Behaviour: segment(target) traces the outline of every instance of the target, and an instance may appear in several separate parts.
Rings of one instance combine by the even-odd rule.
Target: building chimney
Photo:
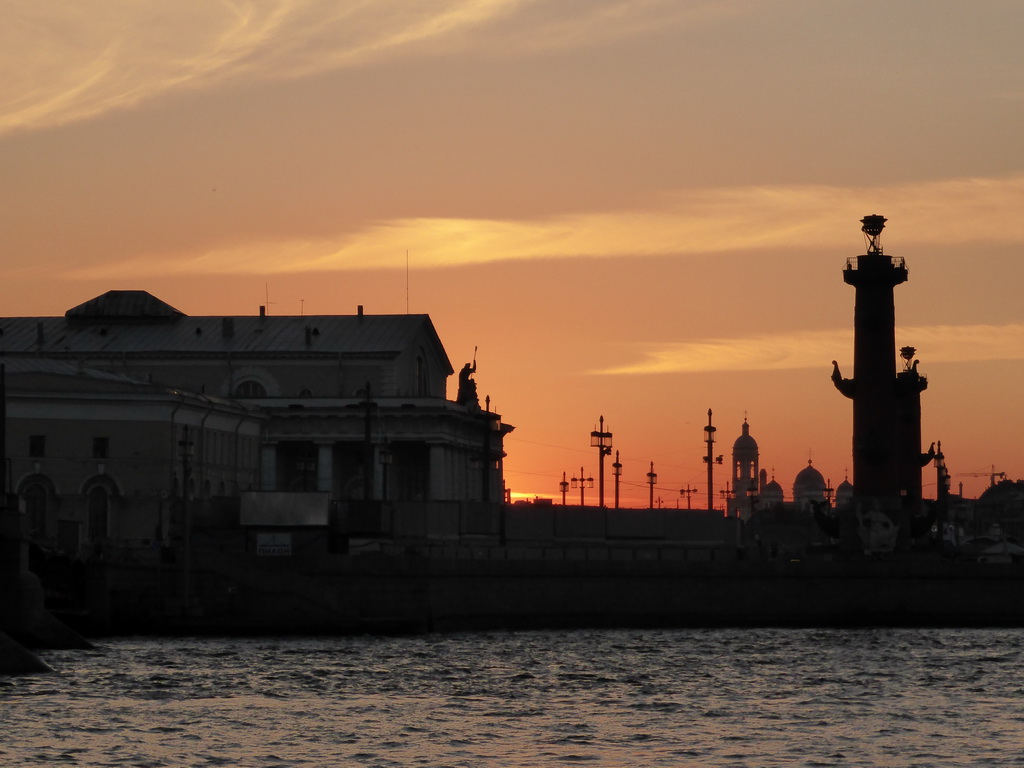
[[[357,316],[361,318],[364,314],[364,308],[361,304],[357,306]]]
[[[260,305],[259,308],[259,317],[263,318],[264,317],[266,316],[266,306],[264,305]]]

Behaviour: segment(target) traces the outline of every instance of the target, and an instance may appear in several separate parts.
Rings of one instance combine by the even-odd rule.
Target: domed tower
[[[854,487],[846,477],[844,480],[836,489],[835,500],[835,508],[838,510],[848,508],[852,502],[854,495]]]
[[[811,459],[806,467],[798,473],[794,481],[793,490],[794,503],[797,508],[804,511],[812,512],[811,503],[824,501],[827,484],[821,473],[813,467]]]
[[[773,474],[771,481],[764,484],[761,490],[760,497],[760,501],[761,507],[766,509],[771,508],[784,502],[784,492],[781,484],[776,481]]]
[[[729,515],[747,519],[751,516],[759,489],[759,452],[757,442],[749,433],[749,425],[745,417],[742,427],[742,434],[734,441],[732,453],[732,486],[734,493],[728,504]]]

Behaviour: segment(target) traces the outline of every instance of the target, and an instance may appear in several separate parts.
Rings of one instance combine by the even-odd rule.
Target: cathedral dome
[[[770,505],[782,503],[784,499],[784,494],[782,486],[774,478],[766,484],[761,494],[761,500],[763,504]]]
[[[758,454],[758,446],[756,441],[749,433],[749,425],[745,419],[742,428],[742,433],[735,441],[733,445],[733,454]]]
[[[853,499],[854,491],[854,487],[846,478],[836,489],[835,504],[837,508],[848,506]]]
[[[824,478],[818,470],[814,468],[810,459],[807,466],[799,472],[794,482],[793,491],[794,501],[800,506],[806,506],[811,501],[819,501],[825,498],[826,483]]]

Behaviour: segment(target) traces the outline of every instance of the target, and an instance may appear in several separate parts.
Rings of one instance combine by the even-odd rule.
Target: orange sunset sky
[[[190,315],[253,314],[269,299],[270,314],[411,313],[430,313],[456,370],[478,350],[478,389],[516,430],[507,438],[506,482],[517,497],[556,496],[562,472],[598,474],[589,434],[603,414],[623,462],[623,503],[646,505],[649,462],[658,474],[657,498],[674,507],[682,486],[705,488],[703,427],[711,407],[726,462],[746,413],[762,462],[787,491],[808,458],[836,486],[851,468],[851,406],[830,384],[832,358],[851,376],[854,290],[841,280],[845,259],[865,249],[858,219],[873,212],[888,216],[884,250],[907,260],[909,282],[896,288],[897,346],[914,345],[930,385],[923,397],[924,444],[941,439],[953,479],[971,497],[984,490],[990,466],[1014,479],[1024,476],[1024,310],[1021,299],[1024,227],[1024,4],[1016,0],[380,0],[92,0],[84,4],[8,0],[0,32],[0,259],[0,316],[55,315],[109,289],[145,289]],[[934,495],[934,473],[925,469],[925,494]]]

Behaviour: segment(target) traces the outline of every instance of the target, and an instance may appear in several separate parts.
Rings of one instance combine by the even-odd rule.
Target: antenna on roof
[[[406,248],[406,310],[407,316],[409,313],[409,252]]]
[[[265,299],[266,313],[269,314],[269,310],[272,303],[269,298],[269,287],[268,283],[265,283]]]

